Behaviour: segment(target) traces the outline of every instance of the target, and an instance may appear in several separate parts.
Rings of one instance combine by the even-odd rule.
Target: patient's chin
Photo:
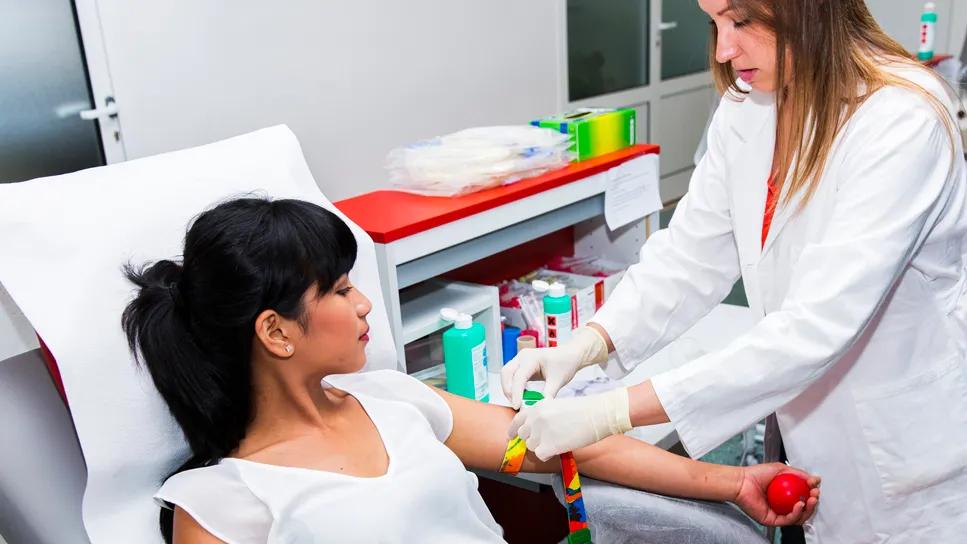
[[[326,375],[333,374],[350,374],[358,372],[364,368],[366,361],[365,353],[359,353],[348,357],[342,358],[329,364],[325,365],[324,372]]]
[[[365,366],[366,360],[365,353],[363,356],[358,358],[358,360],[353,369],[348,372],[353,373],[361,371]]]

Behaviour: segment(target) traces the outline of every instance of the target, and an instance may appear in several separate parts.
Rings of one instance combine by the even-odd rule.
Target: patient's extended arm
[[[785,525],[801,523],[810,517],[818,500],[820,479],[779,464],[758,465],[754,467],[734,467],[701,462],[677,455],[636,439],[623,436],[614,436],[573,452],[581,474],[622,485],[667,495],[698,499],[734,502],[760,523],[771,525]],[[507,429],[516,412],[509,408],[477,402],[432,388],[448,403],[453,415],[453,431],[445,444],[469,467],[496,471],[501,463],[508,442]],[[780,516],[768,508],[765,501],[765,489],[773,475],[791,470],[809,479],[813,494],[803,509],[799,507],[787,516]],[[532,452],[528,451],[521,470],[525,472],[560,472],[560,462],[555,458],[543,463]]]

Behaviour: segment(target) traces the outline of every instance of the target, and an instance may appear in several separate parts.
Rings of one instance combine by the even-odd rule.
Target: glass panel
[[[571,101],[647,85],[649,69],[648,56],[649,46],[649,0],[567,0],[569,97]]]
[[[636,110],[636,141],[639,143],[652,143],[651,136],[649,132],[651,123],[650,122],[650,103],[637,104],[639,105],[627,106]]]
[[[96,122],[81,120],[76,113],[91,106],[91,97],[71,0],[0,0],[0,71],[3,82],[0,86],[0,182],[15,182],[42,176],[60,174],[103,164],[103,156]]]
[[[696,0],[662,0],[662,18],[665,23],[677,23],[677,27],[661,32],[661,76],[662,80],[698,73],[708,70],[708,43],[710,31],[708,22],[710,18],[700,8]]]

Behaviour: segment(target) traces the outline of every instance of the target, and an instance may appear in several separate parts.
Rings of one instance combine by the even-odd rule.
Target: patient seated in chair
[[[188,441],[193,455],[157,491],[162,535],[168,543],[363,542],[503,542],[501,530],[478,493],[476,477],[466,467],[495,470],[501,465],[513,410],[450,395],[393,370],[357,373],[364,366],[370,303],[347,279],[356,257],[356,242],[349,228],[333,213],[305,201],[244,198],[224,202],[198,216],[186,234],[182,260],[127,265],[124,272],[139,289],[121,318],[130,346],[146,369]],[[583,475],[665,495],[732,502],[759,523],[774,525],[801,523],[811,515],[818,499],[817,479],[812,478],[813,496],[787,516],[780,516],[766,506],[765,489],[772,476],[791,469],[777,463],[743,468],[706,464],[681,457],[628,437],[618,436],[574,452]],[[558,461],[542,462],[528,453],[521,470],[532,472],[559,472]]]

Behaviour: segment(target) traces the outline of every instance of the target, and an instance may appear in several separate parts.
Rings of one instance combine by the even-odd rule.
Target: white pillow
[[[315,202],[341,216],[351,227],[359,243],[358,260],[350,278],[373,302],[367,369],[396,368],[396,355],[379,283],[374,246],[368,235],[334,208],[315,184],[295,137],[287,127],[277,126],[209,145],[65,175],[0,186],[0,281],[54,354],[60,368],[74,423],[89,472],[82,513],[91,542],[161,542],[157,526],[158,508],[151,498],[165,476],[187,458],[187,444],[145,371],[137,370],[120,327],[121,312],[133,294],[133,286],[122,277],[121,264],[180,256],[187,223],[201,211],[227,198],[253,192],[279,198],[295,198]]]

